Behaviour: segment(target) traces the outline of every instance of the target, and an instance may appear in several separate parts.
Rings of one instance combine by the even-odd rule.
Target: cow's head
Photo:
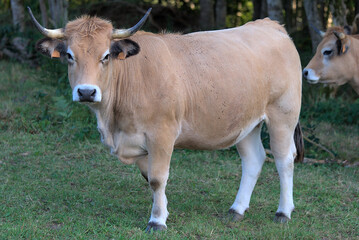
[[[353,78],[353,67],[349,65],[353,60],[353,56],[351,53],[351,42],[350,38],[347,34],[343,28],[338,27],[334,27],[329,29],[325,34],[323,32],[323,38],[319,45],[318,44],[317,50],[314,56],[306,67],[303,71],[303,75],[311,84],[322,83],[340,85],[344,84]]]
[[[46,37],[37,42],[36,48],[43,54],[52,58],[60,58],[68,62],[68,76],[73,92],[73,101],[96,103],[101,102],[103,90],[106,86],[105,79],[107,79],[109,62],[115,59],[119,59],[124,60],[129,57],[135,55],[140,51],[140,47],[136,42],[126,39],[138,31],[145,22],[151,10],[150,8],[145,15],[134,27],[127,29],[113,29],[112,24],[108,21],[95,17],[84,16],[68,23],[64,28],[52,30],[42,27],[33,16],[30,8],[28,8],[32,21],[40,32]]]

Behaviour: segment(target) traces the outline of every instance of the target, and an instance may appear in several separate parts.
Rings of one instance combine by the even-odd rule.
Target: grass
[[[169,215],[167,232],[150,235],[144,233],[151,209],[151,193],[147,184],[136,167],[121,164],[100,142],[94,118],[84,106],[70,102],[71,94],[61,67],[51,74],[46,70],[32,69],[18,64],[2,61],[0,68],[0,125],[0,239],[199,239],[359,239],[359,169],[343,167],[337,164],[296,164],[294,196],[296,208],[290,223],[282,225],[272,222],[279,199],[279,180],[274,164],[266,162],[253,194],[250,209],[242,222],[235,224],[227,223],[227,212],[235,197],[239,185],[241,173],[240,161],[234,149],[212,152],[200,151],[176,150],[173,155],[167,191]],[[317,122],[317,128],[312,131],[322,144],[337,146],[336,153],[354,160],[359,151],[342,151],[344,145],[357,147],[358,127],[354,125],[337,125],[325,122]],[[318,158],[326,156],[313,146],[309,146],[309,153]],[[304,130],[311,129],[305,120]]]
[[[340,159],[344,161],[346,160],[353,161],[358,161],[359,157],[359,127],[352,125],[348,125],[336,126],[331,123],[322,122],[313,129],[313,135],[318,139],[320,139],[320,143],[326,146],[335,154],[336,154],[336,158]],[[313,155],[314,156],[319,155],[312,151],[316,150],[311,149],[312,153],[308,152],[307,156]]]

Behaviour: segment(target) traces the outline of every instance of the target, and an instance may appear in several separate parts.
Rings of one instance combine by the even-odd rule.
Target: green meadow
[[[14,62],[0,60],[0,239],[359,239],[359,168],[354,166],[359,160],[359,126],[357,117],[359,106],[359,101],[346,102],[342,97],[337,100],[329,100],[321,95],[316,96],[313,92],[319,89],[318,85],[311,89],[304,83],[302,122],[304,134],[310,142],[306,141],[306,157],[311,161],[295,165],[294,196],[296,208],[288,224],[276,224],[273,219],[279,200],[279,178],[273,162],[266,161],[253,194],[250,208],[241,222],[233,223],[227,220],[227,213],[234,199],[239,186],[241,173],[241,162],[234,148],[214,152],[202,151],[175,150],[172,158],[170,174],[167,190],[169,216],[167,231],[148,235],[144,231],[150,215],[152,201],[150,188],[136,167],[122,164],[101,144],[94,116],[86,107],[71,101],[71,90],[67,80],[66,67],[56,63],[47,63],[41,68],[34,68]],[[268,137],[264,128],[263,135],[264,146],[268,149]]]

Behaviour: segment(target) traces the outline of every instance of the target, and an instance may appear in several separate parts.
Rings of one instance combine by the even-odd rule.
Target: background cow
[[[242,27],[219,31],[199,32],[185,35],[171,34],[156,34],[141,32],[134,34],[144,22],[149,13],[133,28],[121,30],[113,29],[111,22],[95,17],[84,16],[68,23],[64,29],[51,30],[43,28],[29,12],[36,27],[47,37],[37,42],[37,47],[44,55],[67,59],[69,80],[73,91],[73,100],[84,103],[90,107],[96,115],[102,142],[111,148],[111,152],[126,164],[137,164],[141,172],[148,180],[153,193],[153,207],[146,231],[165,229],[168,215],[165,189],[168,177],[171,157],[174,148],[203,149],[221,149],[236,145],[242,160],[242,178],[237,196],[230,210],[233,220],[240,220],[249,206],[250,198],[265,159],[265,152],[260,139],[260,134],[263,121],[267,124],[270,136],[271,149],[275,159],[280,178],[281,191],[279,205],[275,219],[281,222],[288,221],[294,208],[293,197],[293,178],[294,158],[301,160],[303,156],[302,140],[298,121],[301,103],[301,70],[300,59],[293,43],[282,26],[268,19],[249,23]]]
[[[359,35],[349,35],[345,33],[344,28],[338,27],[332,27],[324,34],[323,39],[317,48],[316,53],[309,63],[303,71],[303,74],[310,84],[322,83],[339,86],[348,83],[352,86],[355,91],[359,94],[359,69],[357,66],[359,62],[358,54],[359,50]]]

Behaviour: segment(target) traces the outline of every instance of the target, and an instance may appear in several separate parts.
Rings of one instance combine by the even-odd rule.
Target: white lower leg
[[[245,214],[244,213],[249,207],[250,198],[257,180],[260,174],[265,158],[265,153],[260,137],[260,127],[253,130],[253,133],[244,139],[237,146],[237,148],[242,160],[242,176],[240,186],[235,200],[231,208],[241,215]]]
[[[254,159],[250,159],[253,161],[243,161],[242,159],[242,176],[241,180],[240,187],[235,200],[231,208],[235,210],[239,214],[243,215],[244,213],[249,207],[250,198],[257,180],[260,174],[263,162],[254,162]]]
[[[279,174],[280,180],[280,197],[279,206],[277,212],[278,213],[283,213],[286,217],[290,218],[291,216],[291,212],[292,212],[294,208],[293,197],[293,180],[294,164],[294,160],[293,153],[290,153],[288,156],[282,159],[276,159],[275,163]]]
[[[158,224],[166,226],[166,221],[169,214],[167,210],[167,199],[165,193],[165,186],[162,187],[153,192],[153,205],[149,222]]]

